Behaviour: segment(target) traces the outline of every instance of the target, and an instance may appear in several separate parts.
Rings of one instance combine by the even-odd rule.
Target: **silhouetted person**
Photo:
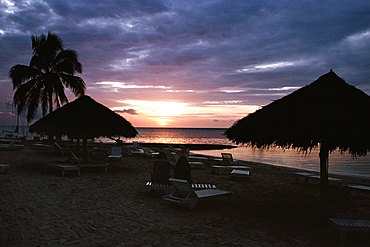
[[[190,165],[187,159],[184,155],[181,155],[178,160],[175,166],[174,173],[174,178],[180,179],[187,180],[191,183],[192,183],[191,174],[191,170]]]
[[[158,155],[158,159],[154,160],[153,173],[152,171],[151,178],[152,182],[159,183],[169,183],[168,180],[170,177],[170,163],[167,159],[167,157],[165,153],[164,152],[160,152]]]

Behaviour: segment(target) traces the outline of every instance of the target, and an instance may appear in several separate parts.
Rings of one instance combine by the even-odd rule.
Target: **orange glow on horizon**
[[[163,101],[126,100],[117,102],[124,106],[110,108],[113,110],[121,111],[125,109],[134,109],[137,113],[137,115],[122,114],[122,116],[130,122],[135,127],[167,127],[180,128],[184,127],[195,128],[228,128],[236,121],[257,110],[261,106],[245,105],[198,105],[180,102]]]

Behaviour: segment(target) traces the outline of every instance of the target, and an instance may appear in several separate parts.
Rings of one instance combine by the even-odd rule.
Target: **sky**
[[[264,106],[314,81],[331,69],[348,83],[370,94],[370,0],[337,0],[333,1],[299,0],[239,0],[105,0],[0,0],[0,125],[15,124],[15,111],[12,101],[14,93],[8,74],[11,67],[17,64],[28,65],[32,55],[31,36],[52,33],[57,34],[62,40],[65,48],[76,50],[83,67],[83,74],[78,74],[86,83],[86,94],[118,113],[136,127],[228,128],[236,121]],[[66,88],[69,102],[76,98]],[[40,110],[35,118],[42,118]],[[21,124],[28,124],[22,117]]]

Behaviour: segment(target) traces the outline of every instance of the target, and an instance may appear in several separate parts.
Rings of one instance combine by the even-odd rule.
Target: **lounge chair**
[[[231,174],[234,169],[240,170],[249,171],[249,175],[250,175],[252,170],[251,167],[247,166],[239,165],[232,166],[218,165],[213,165],[211,166],[212,170],[212,173],[220,175],[223,174]]]
[[[4,144],[0,143],[0,151],[1,149],[4,150],[10,150],[13,146],[14,148],[15,141],[10,141],[10,143]]]
[[[124,146],[124,151],[123,151],[127,156],[140,155],[145,155],[145,153],[143,149],[142,148],[138,149],[131,145],[128,145]]]
[[[4,170],[5,175],[7,172],[8,174],[8,171],[10,167],[10,165],[6,164],[0,164],[0,170]]]
[[[303,183],[308,183],[311,181],[318,183],[320,180],[320,175],[317,175],[312,173],[300,172],[296,172],[295,174],[294,172],[295,178],[295,182],[298,183],[302,182]],[[342,183],[342,180],[337,178],[329,177],[328,176],[328,181],[330,184],[339,185]]]
[[[351,207],[349,211],[349,213],[355,213],[366,214],[370,216],[370,201],[369,197],[357,197],[352,194],[358,194],[357,190],[369,192],[370,187],[361,185],[346,185],[346,186],[341,187],[345,189],[346,194],[348,197],[351,203]]]
[[[166,194],[170,194],[174,191],[174,187],[173,184],[154,183],[149,181],[145,183],[145,185],[148,189],[158,191],[162,191]],[[194,190],[207,189],[216,189],[216,185],[210,184],[191,184],[191,186]]]
[[[70,159],[74,160],[73,161],[73,163],[77,163],[77,166],[80,168],[103,168],[105,173],[107,173],[108,165],[109,164],[103,163],[81,163],[79,159],[78,158],[69,147],[67,144],[67,148],[69,152]]]
[[[235,164],[239,164],[239,161],[238,160],[234,160],[234,159],[231,153],[221,153],[222,159],[224,164],[231,165]]]
[[[194,209],[199,201],[211,199],[221,197],[228,197],[229,201],[232,192],[216,189],[212,189],[194,190],[191,186],[189,182],[185,180],[170,178],[169,181],[174,185],[175,189],[173,193],[169,195],[165,195],[162,197],[163,199],[174,203],[178,203],[184,205],[188,205],[190,209]]]
[[[205,165],[204,162],[200,161],[189,161],[190,167],[193,168],[204,168]]]
[[[50,168],[60,170],[62,171],[62,176],[64,176],[66,171],[70,172],[71,171],[76,171],[79,177],[80,175],[80,167],[75,165],[61,164],[53,163],[51,164],[46,164],[44,165],[45,173],[47,172],[48,168]]]
[[[134,148],[138,149],[142,149],[143,148],[137,141],[133,141],[133,144],[132,144]]]
[[[41,149],[50,150],[54,148],[52,145],[41,143],[43,142],[37,142],[32,144],[32,148],[39,149]]]
[[[14,140],[13,140],[8,143],[4,144],[5,143],[0,143],[0,150],[7,150],[7,151],[12,149],[23,148],[25,147],[23,146],[25,145],[16,143],[20,141]]]
[[[142,148],[144,152],[147,157],[154,158],[158,156],[159,152],[156,152],[150,149],[151,148],[144,147]]]
[[[80,164],[80,162],[78,158],[75,154],[70,148],[68,145],[66,147],[68,151],[68,155],[69,161],[73,163],[77,163]]]
[[[122,148],[120,147],[112,147],[111,152],[111,154],[107,157],[110,159],[116,159],[121,160],[122,156],[121,151],[122,153]]]
[[[57,151],[60,151],[63,157],[65,153],[65,152],[69,150],[66,148],[61,147],[59,144],[60,143],[54,142],[55,148],[56,146]]]
[[[250,170],[234,169],[231,171],[231,175],[232,179],[246,179],[250,177],[251,173],[251,171]]]
[[[106,157],[106,155],[105,148],[103,147],[97,147],[99,148],[94,148],[93,151],[93,156],[94,160],[104,161]]]
[[[204,161],[189,161],[188,157],[184,156],[188,159],[188,162],[191,168],[204,168],[205,164]],[[174,166],[175,166],[177,162],[181,155],[174,153],[172,153],[173,159],[174,157],[174,162],[171,162],[171,165]]]
[[[330,225],[334,228],[340,232],[340,243],[343,244],[346,242],[348,232],[363,232],[370,233],[370,219],[362,219],[357,217],[355,218],[329,218],[328,221],[329,225]]]

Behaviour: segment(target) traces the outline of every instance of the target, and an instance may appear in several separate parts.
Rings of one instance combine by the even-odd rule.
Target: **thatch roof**
[[[330,72],[322,76],[312,83],[280,99],[275,101],[251,114],[234,123],[225,133],[228,138],[238,144],[242,143],[249,146],[266,148],[272,146],[279,146],[285,148],[298,148],[302,150],[309,150],[324,142],[330,152],[338,148],[342,151],[348,151],[352,154],[357,155],[365,155],[370,148],[370,96],[355,87],[348,84],[341,78],[336,75],[332,70]]]
[[[137,133],[136,129],[125,119],[108,108],[92,99],[88,96],[83,96],[67,104],[44,117],[29,127],[30,132],[35,132],[50,136],[59,136],[66,135],[70,138],[81,139],[91,138],[104,136],[105,137],[117,136],[130,137],[135,137]]]

